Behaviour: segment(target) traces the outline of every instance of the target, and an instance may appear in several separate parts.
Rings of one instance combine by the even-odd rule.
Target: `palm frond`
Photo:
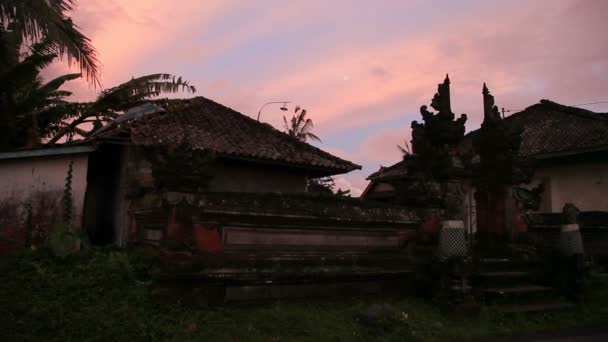
[[[305,123],[301,126],[300,131],[304,132],[308,132],[314,128],[314,127],[313,123],[311,119],[306,119]]]
[[[61,57],[65,56],[71,65],[75,60],[80,68],[95,85],[100,85],[98,61],[96,52],[90,41],[78,28],[66,14],[74,9],[75,0],[1,0],[0,5],[0,22],[5,23],[10,23],[13,30],[25,39],[37,42],[44,38],[48,39],[55,43],[54,50]]]
[[[115,87],[103,91],[98,98],[95,105],[98,109],[112,108],[117,110],[121,110],[130,107],[135,103],[166,93],[175,93],[181,90],[192,93],[196,92],[196,88],[180,77],[176,79],[174,75],[168,74],[160,73],[156,74],[147,75],[132,79]]]
[[[299,129],[300,128],[302,127],[302,123],[305,122],[306,111],[304,108],[296,117],[296,125]]]
[[[48,82],[41,87],[40,87],[38,91],[47,95],[58,90],[65,82],[76,79],[81,77],[81,74],[77,73],[72,73],[74,74],[68,74],[60,76]]]
[[[308,139],[320,142],[322,142],[322,141],[319,137],[312,133],[308,132],[304,133],[304,135],[305,138],[304,141],[308,141]]]
[[[410,150],[409,145],[405,139],[404,141],[404,146],[398,145],[396,145],[396,146],[400,152],[401,152],[403,156],[406,156],[411,155],[411,151]]]
[[[283,116],[284,129],[287,131],[289,131],[290,128],[286,118],[287,117]]]

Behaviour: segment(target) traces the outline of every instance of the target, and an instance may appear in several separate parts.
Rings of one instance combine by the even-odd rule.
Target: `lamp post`
[[[283,111],[287,111],[286,103],[292,103],[289,101],[271,101],[273,102],[268,102],[263,105],[259,110],[258,112],[257,121],[261,120],[260,119],[261,112],[264,108],[265,107],[270,104],[275,104],[282,103],[283,105],[280,109]]]

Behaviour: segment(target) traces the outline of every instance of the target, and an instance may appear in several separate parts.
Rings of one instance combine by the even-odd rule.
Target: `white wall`
[[[0,160],[0,239],[16,239],[23,238],[19,232],[26,228],[28,212],[27,206],[31,206],[31,223],[34,229],[42,231],[51,229],[53,225],[62,219],[63,207],[63,196],[70,157],[74,159],[72,184],[73,206],[73,227],[80,227],[82,223],[82,216],[87,174],[88,158],[85,154],[76,155],[48,156]]]
[[[545,182],[545,192],[542,199],[540,211],[549,212],[561,212],[565,203],[571,202],[582,211],[608,211],[608,161],[596,161],[592,162],[576,162],[561,165],[540,167],[536,169],[533,185],[541,182]]]

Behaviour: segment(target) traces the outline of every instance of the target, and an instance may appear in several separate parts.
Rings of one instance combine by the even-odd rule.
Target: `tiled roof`
[[[608,113],[597,113],[579,108],[566,106],[547,100],[541,100],[540,102],[529,107],[522,111],[507,117],[506,122],[523,127],[522,140],[519,153],[523,158],[540,158],[558,155],[574,154],[600,150],[608,151]],[[407,168],[403,160],[391,166],[384,167],[369,176],[367,180],[378,181],[407,176]],[[472,139],[476,131],[471,131],[465,138],[463,145],[470,148]]]
[[[124,120],[96,135],[95,139],[110,139],[121,134],[129,133],[130,142],[141,146],[162,145],[179,145],[184,143],[195,149],[209,151],[225,157],[283,164],[317,170],[327,174],[345,173],[362,167],[339,158],[277,130],[268,124],[261,123],[228,107],[202,97],[186,100],[169,100],[155,101],[155,105],[163,107],[164,111],[139,116],[131,120]]]
[[[599,150],[608,150],[608,113],[595,113],[584,109],[566,106],[547,100],[542,100],[537,104],[533,105],[520,112],[514,114],[504,119],[509,123],[520,125],[524,129],[522,135],[522,143],[520,147],[520,156],[528,158],[536,158],[566,154],[574,154]]]
[[[386,180],[405,177],[407,174],[407,167],[406,162],[403,160],[391,166],[387,167],[381,166],[379,170],[373,173],[366,178],[367,180],[378,181]]]

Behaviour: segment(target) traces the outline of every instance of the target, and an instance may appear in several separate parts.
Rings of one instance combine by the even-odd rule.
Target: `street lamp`
[[[266,106],[270,104],[276,104],[280,103],[284,104],[279,108],[283,111],[287,111],[288,110],[286,106],[286,104],[291,103],[290,101],[271,101],[273,102],[268,102],[263,105],[258,112],[257,121],[259,121],[261,112],[264,108]]]

